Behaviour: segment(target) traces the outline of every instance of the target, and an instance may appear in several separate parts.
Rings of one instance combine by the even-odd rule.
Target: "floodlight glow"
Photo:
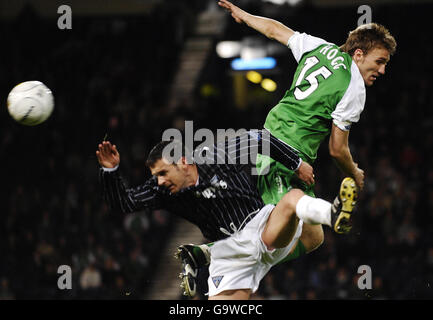
[[[273,69],[276,65],[276,61],[274,58],[270,57],[266,57],[264,58],[252,59],[246,60],[239,58],[233,60],[231,64],[231,66],[233,70],[248,70],[269,69]]]
[[[255,71],[249,71],[248,73],[247,71],[246,77],[248,80],[256,84],[259,84],[262,80],[262,75],[259,73]]]
[[[263,79],[262,83],[261,81],[261,86],[266,90],[270,92],[272,92],[276,90],[277,89],[277,85],[275,81],[265,78],[267,79]]]
[[[220,41],[216,46],[216,51],[219,57],[224,58],[232,58],[236,56],[239,56],[241,51],[241,43],[238,41]]]
[[[244,46],[241,50],[240,54],[240,58],[244,59],[245,60],[255,59],[262,58],[266,57],[267,54],[266,49],[265,47],[255,46],[254,47],[250,46]]]

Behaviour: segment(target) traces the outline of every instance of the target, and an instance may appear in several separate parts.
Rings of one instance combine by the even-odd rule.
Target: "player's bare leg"
[[[293,189],[283,196],[283,197],[272,211],[269,217],[265,227],[262,233],[262,239],[265,244],[270,250],[276,248],[283,248],[289,244],[295,234],[300,219],[296,215],[296,204],[304,194],[300,189]]]
[[[302,229],[302,234],[300,238],[299,239],[303,244],[306,250],[306,253],[309,253],[317,249],[323,243],[324,239],[324,234],[322,225],[313,225],[305,223],[304,222]]]
[[[249,299],[251,294],[251,290],[249,289],[238,289],[236,290],[227,290],[220,293],[214,296],[209,297],[209,300],[247,300]]]
[[[300,218],[306,223],[312,225],[320,225],[324,224],[332,227],[335,232],[341,234],[348,233],[351,229],[351,215],[355,207],[358,195],[356,184],[353,178],[347,177],[341,182],[339,193],[332,204],[324,200],[311,197],[304,194],[300,189],[292,189],[283,197],[271,213],[262,235],[262,239],[269,249],[276,248],[281,248],[289,244],[293,237]],[[314,250],[316,240],[322,241],[319,227],[316,230],[307,226],[307,232],[318,237],[318,239],[313,239],[309,245],[309,249]],[[308,238],[307,233],[304,238]]]

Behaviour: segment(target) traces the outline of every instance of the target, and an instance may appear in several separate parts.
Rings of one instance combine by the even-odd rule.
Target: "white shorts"
[[[233,234],[228,238],[216,242],[210,247],[211,259],[209,270],[210,275],[208,279],[209,292],[208,296],[214,296],[225,290],[244,289],[251,289],[253,293],[258,289],[260,282],[270,269],[274,265],[287,256],[301,235],[303,222],[300,219],[295,235],[292,240],[286,247],[272,250],[268,250],[262,239],[261,235],[263,231],[269,216],[275,206],[266,204],[252,220],[248,222],[242,230]]]

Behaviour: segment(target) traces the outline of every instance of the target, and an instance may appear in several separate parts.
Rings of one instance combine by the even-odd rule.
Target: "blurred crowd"
[[[58,30],[57,17],[41,19],[29,6],[13,21],[0,21],[0,41],[8,47],[0,53],[0,95],[3,107],[0,119],[0,165],[3,172],[0,207],[0,245],[2,258],[0,264],[0,299],[120,299],[143,298],[147,292],[172,225],[173,220],[169,213],[161,210],[124,215],[118,212],[111,212],[102,199],[98,178],[99,167],[95,154],[98,145],[105,136],[118,146],[121,156],[121,168],[130,187],[142,182],[150,175],[144,164],[148,151],[161,137],[162,129],[171,126],[172,118],[164,108],[171,79],[175,71],[178,56],[185,38],[191,33],[196,13],[202,9],[199,1],[168,1],[157,6],[147,15],[111,17],[73,17],[73,30]],[[29,80],[43,81],[53,92],[55,99],[55,110],[47,122],[36,127],[26,127],[14,122],[9,116],[5,107],[7,94],[16,84]],[[57,282],[62,273],[57,273],[60,265],[70,266],[72,271],[72,290],[58,290]]]
[[[198,87],[210,84],[215,89],[211,95],[197,89],[196,105],[180,106],[175,114],[165,107],[170,86],[184,41],[192,32],[196,15],[203,7],[199,1],[167,1],[147,15],[123,17],[74,17],[73,31],[59,30],[55,18],[40,19],[29,7],[14,21],[0,21],[0,41],[7,46],[0,52],[0,96],[4,103],[12,86],[26,80],[40,80],[53,90],[56,101],[55,112],[45,124],[30,128],[14,123],[4,107],[0,119],[0,163],[2,170],[0,213],[0,299],[139,299],[145,297],[174,221],[169,212],[160,210],[123,215],[109,210],[102,200],[98,179],[98,166],[95,155],[97,145],[105,136],[119,147],[121,166],[130,186],[140,183],[150,175],[143,163],[149,150],[160,139],[162,131],[182,119],[195,121],[194,128],[257,128],[262,126],[267,113],[290,84],[294,62],[290,55],[280,58],[279,92],[267,95],[252,89],[253,102],[243,109],[234,107],[230,75],[220,67],[226,63],[212,55]],[[353,127],[350,138],[353,156],[366,173],[366,187],[360,198],[353,231],[349,236],[338,236],[325,227],[325,242],[319,249],[299,259],[277,266],[264,278],[255,299],[403,299],[430,298],[433,278],[433,246],[430,235],[433,231],[433,174],[429,152],[433,147],[433,121],[431,80],[432,62],[433,45],[418,31],[432,6],[379,7],[373,11],[377,21],[386,25],[397,39],[398,48],[388,67],[386,75],[367,91],[366,107],[359,123]],[[298,29],[334,41],[342,42],[357,20],[356,8],[322,11],[300,7],[295,15],[274,17]],[[316,195],[331,201],[342,177],[328,155],[325,141],[315,165]],[[60,265],[69,265],[72,271],[72,290],[59,290],[57,284]],[[368,265],[372,272],[372,289],[358,289],[358,267]],[[233,37],[250,31],[233,23],[228,25],[227,34]],[[326,24],[323,17],[335,18],[336,24]]]

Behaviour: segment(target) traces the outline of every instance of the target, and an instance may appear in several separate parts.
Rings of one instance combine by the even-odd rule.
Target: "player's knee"
[[[296,206],[299,200],[304,194],[304,192],[299,189],[291,189],[290,191],[283,196],[282,200],[287,212],[294,213],[296,212]]]

